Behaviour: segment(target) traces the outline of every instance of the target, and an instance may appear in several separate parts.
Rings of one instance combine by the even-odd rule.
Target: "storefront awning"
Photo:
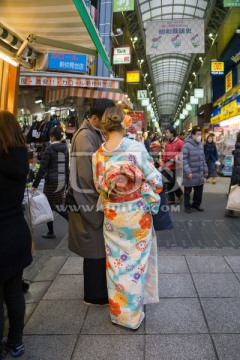
[[[93,19],[90,14],[84,0],[59,0],[55,2],[49,2],[49,0],[43,0],[39,1],[35,0],[1,0],[0,4],[1,24],[5,30],[18,39],[22,43],[26,40],[29,45],[38,53],[56,52],[60,49],[67,51],[83,53],[94,55],[99,53],[108,69],[111,69],[110,60],[107,53]]]
[[[133,109],[133,104],[127,99],[123,93],[96,90],[83,88],[63,88],[61,89],[49,90],[47,91],[46,100],[47,105],[55,104],[56,102],[57,101],[65,99],[69,97],[86,98],[92,98],[96,99],[105,98],[110,99],[116,102],[121,102],[122,104],[130,109]]]

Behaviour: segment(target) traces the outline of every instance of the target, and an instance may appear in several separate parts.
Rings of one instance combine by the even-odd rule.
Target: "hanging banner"
[[[159,20],[151,21],[147,22],[146,27],[146,51],[147,55],[152,55],[168,53],[205,53],[204,36],[204,19],[177,19],[175,20],[169,20],[163,21]]]
[[[118,12],[129,11],[133,11],[134,9],[134,0],[113,0],[113,12]]]
[[[223,5],[225,7],[240,7],[240,1],[238,0],[224,0]]]

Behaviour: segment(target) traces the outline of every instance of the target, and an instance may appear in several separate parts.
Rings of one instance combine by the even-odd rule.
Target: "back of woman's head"
[[[25,145],[24,137],[23,137],[22,133],[21,128],[15,117],[11,112],[4,110],[0,110],[0,152],[3,153],[8,153],[8,151],[12,148],[23,146]]]
[[[104,131],[105,131],[108,133],[116,131],[118,132],[122,132],[123,130],[122,122],[123,122],[125,115],[125,114],[121,108],[113,107],[111,108],[107,108],[104,113],[102,119],[101,123],[102,123]]]
[[[51,130],[50,135],[50,137],[54,137],[56,140],[57,141],[61,141],[63,137],[64,134],[62,129],[61,126],[56,126]]]

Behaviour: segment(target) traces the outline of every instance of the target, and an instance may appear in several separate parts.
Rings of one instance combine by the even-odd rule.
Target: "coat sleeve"
[[[37,188],[38,187],[41,180],[44,176],[46,173],[48,169],[49,163],[51,156],[51,149],[49,145],[45,150],[43,156],[43,160],[42,158],[41,164],[35,179],[32,186],[35,188]]]
[[[65,173],[66,183],[68,186],[69,178],[69,152],[68,147],[65,153]]]
[[[183,163],[183,171],[188,175],[189,173],[190,175],[192,171],[191,171],[188,160],[189,160],[189,149],[187,145],[185,144],[184,144],[182,149]]]
[[[0,172],[6,176],[15,179],[20,179],[24,177],[27,177],[27,175],[29,171],[28,152],[26,147],[23,146],[18,148],[13,149],[7,154],[0,156]]]

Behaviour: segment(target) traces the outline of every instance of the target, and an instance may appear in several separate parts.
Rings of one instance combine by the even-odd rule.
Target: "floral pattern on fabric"
[[[104,235],[107,260],[106,265],[108,290],[110,309],[110,315],[112,322],[130,328],[138,328],[144,316],[143,311],[144,304],[159,302],[158,287],[157,252],[156,235],[152,223],[152,214],[159,210],[159,197],[158,193],[162,188],[161,174],[155,168],[152,160],[142,144],[125,138],[119,147],[110,154],[104,150],[104,145],[93,157],[93,172],[95,185],[103,200],[104,218]],[[136,192],[137,189],[138,198],[128,201],[122,201],[122,194]],[[120,200],[115,202],[111,201],[113,196]],[[99,165],[99,161],[105,168]]]

